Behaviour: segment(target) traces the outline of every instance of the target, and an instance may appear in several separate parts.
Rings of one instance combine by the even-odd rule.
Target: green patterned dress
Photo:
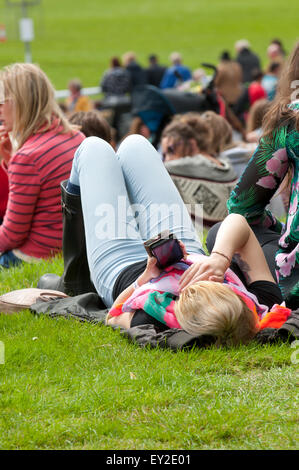
[[[229,213],[238,213],[243,215],[251,225],[258,224],[280,233],[279,246],[275,259],[277,279],[284,298],[289,306],[294,309],[299,307],[299,216],[298,212],[299,202],[299,133],[291,124],[277,129],[273,134],[271,139],[262,138],[248,165],[235,188],[232,192],[227,204]],[[292,172],[291,190],[287,217],[285,225],[279,222],[270,212],[265,209],[274,194],[290,168]],[[294,110],[299,111],[299,101],[290,105]]]

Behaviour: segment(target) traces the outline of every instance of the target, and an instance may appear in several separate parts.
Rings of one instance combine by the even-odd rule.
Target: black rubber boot
[[[87,259],[85,235],[82,209],[81,204],[81,197],[67,192],[66,190],[67,180],[61,183],[61,198],[63,217],[63,234],[62,247],[64,262],[64,271],[61,277],[54,274],[46,274],[41,277],[37,286],[38,288],[58,290],[72,296],[90,292],[97,292],[90,278],[90,272]]]

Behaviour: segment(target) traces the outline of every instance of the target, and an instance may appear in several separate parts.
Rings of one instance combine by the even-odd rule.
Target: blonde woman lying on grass
[[[260,328],[267,326],[280,326],[288,317],[291,310],[272,305],[282,303],[282,296],[270,272],[261,248],[244,217],[237,214],[229,215],[224,221],[219,231],[213,251],[209,257],[205,255],[186,208],[159,155],[153,146],[143,136],[131,135],[123,141],[117,152],[104,140],[94,137],[86,138],[76,152],[67,189],[80,197],[83,211],[88,261],[93,284],[109,310],[107,325],[119,325],[127,328],[152,322],[159,329],[182,328],[191,333],[213,335],[220,343],[235,344],[248,342]],[[161,230],[161,226],[175,234],[180,243],[182,254],[180,261],[162,270],[158,269],[155,258],[147,258],[144,241],[156,236]],[[234,267],[233,256],[245,276],[243,283],[230,267]],[[161,212],[161,204],[170,210]],[[176,206],[176,214],[169,209]],[[107,219],[108,208],[113,209]]]
[[[159,329],[182,328],[193,334],[207,334],[215,336],[222,343],[236,344],[249,341],[262,326],[272,324],[279,313],[266,314],[274,305],[282,302],[281,293],[270,272],[262,251],[244,217],[234,214],[224,220],[211,256],[206,256],[186,208],[157,151],[145,138],[139,135],[131,135],[124,140],[116,152],[107,142],[96,137],[90,137],[84,140],[75,154],[67,191],[81,198],[84,221],[88,263],[93,284],[109,310],[107,325],[119,325],[127,328],[152,322]],[[161,228],[174,234],[180,242],[182,252],[179,261],[162,270],[158,269],[155,258],[147,258],[144,242],[161,232]],[[229,267],[235,253],[239,265],[246,277],[243,283]],[[289,309],[278,308],[285,313],[282,323],[286,320]]]
[[[224,221],[218,233],[213,252],[210,256],[187,254],[184,245],[180,242],[185,259],[161,272],[156,266],[156,258],[148,257],[147,266],[144,272],[137,280],[134,286],[130,286],[117,298],[107,317],[107,325],[117,325],[127,328],[145,323],[152,323],[160,330],[163,326],[181,328],[193,335],[213,335],[220,344],[236,344],[249,342],[256,334],[260,328],[281,326],[290,314],[290,310],[279,306],[282,301],[281,293],[270,272],[262,251],[252,231],[244,218],[238,215],[229,215]],[[247,279],[246,287],[229,267],[235,253]]]

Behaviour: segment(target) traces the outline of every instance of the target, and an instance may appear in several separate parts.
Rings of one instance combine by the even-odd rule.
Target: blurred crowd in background
[[[199,111],[211,109],[228,119],[235,130],[241,132],[243,139],[247,141],[257,141],[258,131],[253,133],[255,124],[248,112],[256,105],[257,113],[259,121],[268,103],[274,99],[278,81],[286,55],[282,42],[278,39],[273,39],[267,48],[267,63],[263,69],[258,55],[252,50],[251,46],[247,40],[238,40],[235,45],[235,58],[227,51],[223,51],[220,55],[218,64],[202,64],[200,68],[193,70],[185,64],[182,55],[178,52],[171,53],[169,59],[170,65],[160,64],[158,55],[152,53],[148,58],[148,66],[144,67],[139,63],[138,58],[134,52],[127,52],[121,57],[111,57],[110,66],[104,73],[99,82],[99,90],[103,95],[102,100],[93,100],[82,93],[83,85],[79,79],[71,79],[68,85],[70,96],[60,105],[67,114],[76,111],[88,111],[92,109],[105,110],[109,109],[114,110],[116,114],[122,106],[128,113],[131,104],[133,108],[133,117],[140,117],[138,110],[134,109],[134,101],[135,94],[150,86],[156,87],[172,104],[179,99],[183,102],[185,97],[185,105],[175,106],[174,112]],[[186,93],[192,93],[196,96],[204,93],[209,88],[216,92],[215,100],[219,103],[209,106],[195,101],[191,104],[191,99]],[[124,136],[129,129],[122,130],[118,129],[118,139]],[[148,133],[145,120],[140,126],[141,132]],[[110,123],[114,127],[119,125],[110,113]],[[134,132],[139,131],[135,121],[133,125]],[[255,104],[260,100],[259,107]],[[108,111],[104,115],[109,116]]]

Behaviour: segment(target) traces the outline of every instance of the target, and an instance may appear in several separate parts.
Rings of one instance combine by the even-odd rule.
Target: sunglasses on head
[[[166,155],[173,155],[175,152],[175,146],[173,145],[168,145],[170,146],[167,146],[166,150],[162,155],[164,160],[166,157]]]
[[[174,143],[175,144],[168,145],[165,152],[163,152],[162,157],[163,155],[163,159],[165,159],[166,155],[174,155],[179,144],[182,143],[182,140],[179,140]]]

